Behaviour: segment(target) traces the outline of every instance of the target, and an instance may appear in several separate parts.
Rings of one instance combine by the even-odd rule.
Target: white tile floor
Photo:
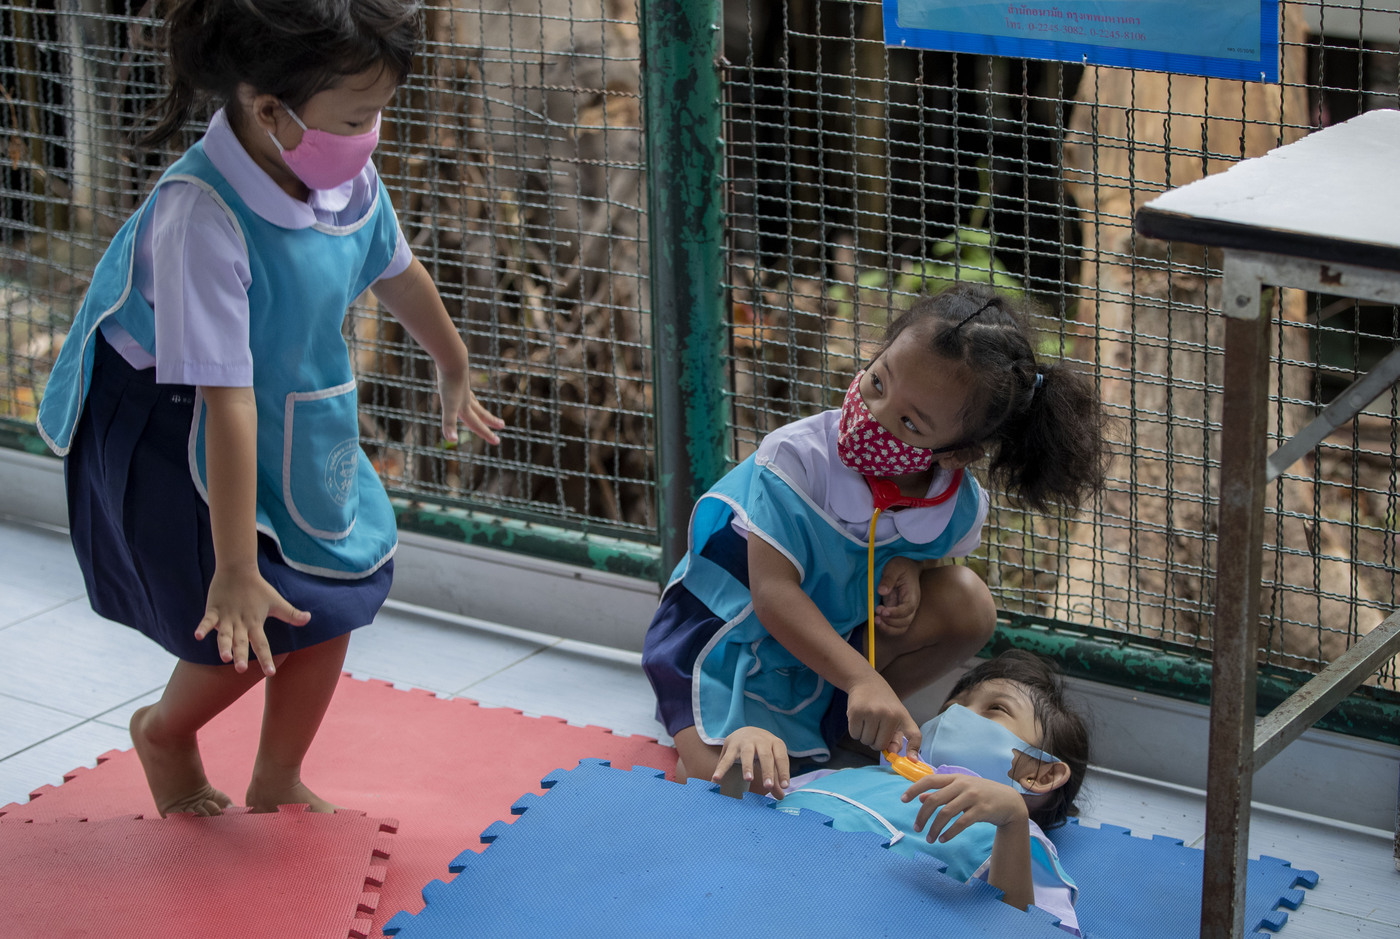
[[[130,712],[157,697],[173,663],[163,650],[132,631],[102,621],[90,611],[65,532],[0,517],[0,804],[25,801],[29,792],[44,784],[59,785],[68,769],[94,765],[97,754],[130,746],[126,728]],[[651,691],[633,654],[390,603],[373,627],[355,633],[346,667],[358,677],[371,677],[542,715],[668,740],[653,719]],[[1400,874],[1393,868],[1390,833],[1280,815],[1258,807],[1251,830],[1251,855],[1270,854],[1321,874],[1321,881],[1281,932],[1282,939],[1334,939],[1341,936],[1400,937]],[[1089,775],[1085,822],[1118,824],[1140,835],[1164,834],[1198,846],[1203,836],[1203,797],[1198,791],[1154,784],[1139,778],[1103,771]]]

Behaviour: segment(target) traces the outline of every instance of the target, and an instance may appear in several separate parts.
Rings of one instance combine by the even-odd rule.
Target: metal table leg
[[[1248,269],[1231,263],[1227,255],[1225,270],[1226,337],[1223,390],[1221,472],[1208,771],[1201,939],[1237,939],[1242,936],[1253,758],[1260,583],[1264,534],[1263,525],[1267,434],[1270,318],[1259,314],[1260,281]]]

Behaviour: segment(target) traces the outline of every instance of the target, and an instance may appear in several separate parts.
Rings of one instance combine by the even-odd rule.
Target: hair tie
[[[1033,392],[1041,388],[1044,383],[1045,377],[1044,373],[1038,371],[1035,375],[1032,390]]]

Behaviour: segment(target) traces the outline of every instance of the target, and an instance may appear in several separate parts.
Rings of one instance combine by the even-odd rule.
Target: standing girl
[[[266,701],[259,748],[244,801],[257,812],[296,802],[324,812],[334,808],[302,784],[300,768],[337,684],[351,630],[372,621],[388,593],[397,534],[392,505],[359,444],[355,382],[341,329],[347,306],[368,287],[436,361],[444,437],[456,441],[458,421],[493,444],[503,423],[480,405],[469,387],[468,353],[423,265],[411,255],[370,157],[376,144],[381,112],[409,71],[420,36],[419,6],[411,0],[175,0],[167,5],[164,36],[169,85],[157,123],[141,142],[152,147],[172,138],[206,100],[218,106],[204,137],[170,166],[103,256],[48,383],[39,418],[40,432],[65,461],[72,537],[94,611],[144,632],[180,658],[159,702],[134,712],[130,731],[159,812],[216,815],[232,801],[206,779],[197,744],[197,731],[264,677]]]
[[[996,607],[987,586],[969,568],[945,563],[977,548],[988,498],[964,467],[987,455],[991,480],[1018,503],[1036,509],[1077,505],[1102,483],[1106,450],[1102,406],[1088,380],[1062,364],[1038,364],[1024,317],[1008,299],[981,285],[962,284],[919,302],[891,323],[882,349],[852,381],[841,407],[781,427],[698,501],[691,518],[689,549],[667,585],[644,642],[643,663],[658,698],[658,715],[680,752],[677,775],[719,779],[731,761],[719,766],[720,749],[731,732],[748,725],[770,731],[793,756],[825,760],[845,734],[869,747],[899,750],[903,738],[917,749],[921,733],[902,701],[982,648],[995,627]],[[874,666],[867,660],[866,637],[868,540],[874,544],[877,632]],[[754,780],[752,789],[767,792],[788,780]]]

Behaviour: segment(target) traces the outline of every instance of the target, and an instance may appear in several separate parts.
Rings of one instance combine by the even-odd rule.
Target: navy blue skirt
[[[656,718],[671,736],[696,723],[693,707],[692,692],[695,665],[705,646],[724,625],[724,621],[680,582],[666,590],[645,636],[642,663],[657,699]],[[701,555],[719,566],[748,588],[747,541],[727,524],[715,533],[701,551]],[[820,731],[830,750],[848,733],[846,692],[838,688],[821,720]],[[864,629],[852,630],[849,642],[864,654]]]
[[[181,659],[195,664],[220,665],[215,633],[197,641],[193,634],[202,617],[215,562],[208,508],[192,480],[187,452],[196,390],[188,385],[156,384],[153,369],[134,370],[102,337],[98,330],[91,388],[65,464],[71,537],[94,612],[142,632]],[[261,575],[292,605],[311,614],[309,623],[298,628],[269,617],[263,628],[274,656],[326,641],[372,621],[387,597],[392,579],[392,558],[371,575],[353,580],[326,578],[289,568],[271,538],[258,534],[258,562]]]

